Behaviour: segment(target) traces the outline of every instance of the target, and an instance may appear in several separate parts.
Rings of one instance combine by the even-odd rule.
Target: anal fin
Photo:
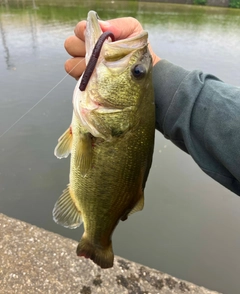
[[[60,196],[55,205],[53,211],[53,218],[55,222],[67,228],[74,229],[80,226],[82,223],[81,213],[78,210],[71,197],[70,193],[69,184],[65,190],[64,190],[62,195]]]
[[[140,211],[144,208],[144,193],[142,193],[141,197],[134,207],[129,213],[128,216],[129,216],[134,213]]]
[[[69,154],[71,152],[72,144],[72,134],[71,125],[63,134],[58,140],[58,143],[54,151],[54,155],[58,158],[66,158]]]
[[[129,211],[129,210],[126,212],[125,213],[121,218],[122,222],[123,221],[127,220],[128,216],[132,215],[134,213],[142,210],[144,206],[144,195],[143,192],[140,198],[134,207]]]

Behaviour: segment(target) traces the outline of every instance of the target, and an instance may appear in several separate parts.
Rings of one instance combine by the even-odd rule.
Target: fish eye
[[[141,79],[145,76],[146,72],[146,68],[141,64],[136,64],[138,65],[134,65],[131,70],[133,75],[136,79]]]

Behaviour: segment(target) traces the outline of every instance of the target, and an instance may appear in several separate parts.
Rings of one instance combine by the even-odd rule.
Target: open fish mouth
[[[100,18],[96,12],[92,10],[88,12],[86,28],[85,33],[86,54],[86,63],[87,65],[92,54],[93,49],[98,40],[102,34],[103,33],[100,26],[99,22]]]
[[[109,31],[102,32],[99,22],[100,19],[98,15],[95,11],[90,11],[88,14],[85,34],[86,50],[86,63],[87,67],[81,78],[81,81],[79,87],[80,91],[84,91],[90,79],[96,65],[103,45],[106,40],[109,40],[109,36],[112,42],[115,42],[115,37],[113,33]],[[116,41],[116,45],[110,46],[104,55],[105,58],[109,60],[114,60],[130,53],[134,48],[139,49],[139,45],[141,48],[141,40],[143,40],[143,45],[147,36],[147,32],[143,31],[143,32],[131,38]],[[121,53],[117,53],[120,49]]]
[[[99,22],[100,18],[96,12],[92,10],[88,12],[87,23],[85,33],[86,55],[86,64],[88,64],[90,58],[95,45],[98,41],[103,32],[100,26]],[[142,46],[147,43],[148,34],[145,30],[140,33],[132,37],[120,40],[115,40],[111,37],[112,41],[113,41],[110,46],[111,50],[115,50],[121,48],[127,55],[127,52],[132,51],[135,49],[139,49]]]
[[[86,29],[85,32],[86,54],[86,62],[87,64],[92,54],[93,49],[103,32],[100,26],[99,22],[100,18],[96,12],[92,10],[88,12]],[[145,30],[140,33],[132,37],[125,39],[113,41],[116,43],[116,46],[124,48],[127,50],[132,49],[130,50],[137,49],[142,45],[141,44],[145,43],[147,39],[148,34]]]
[[[113,33],[109,31],[106,31],[100,36],[96,43],[94,47],[91,55],[89,60],[85,71],[81,79],[81,82],[79,88],[82,91],[84,91],[88,83],[96,65],[103,45],[105,40],[109,37],[114,41],[115,38],[114,37]]]

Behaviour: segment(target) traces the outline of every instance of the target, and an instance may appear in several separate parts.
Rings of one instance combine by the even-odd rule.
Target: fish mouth
[[[98,13],[92,10],[88,12],[86,28],[85,32],[85,36],[86,56],[86,62],[87,64],[92,54],[94,47],[102,33],[103,33],[99,24],[100,16],[99,18]]]
[[[98,15],[95,11],[92,10],[88,12],[85,34],[86,54],[85,58],[86,62],[86,69],[81,78],[81,81],[79,87],[80,91],[85,91],[85,90],[90,79],[98,62],[100,53],[105,62],[110,62],[107,66],[115,68],[120,66],[116,61],[121,60],[121,66],[123,70],[127,65],[131,55],[135,50],[143,48],[147,46],[148,33],[145,31],[140,32],[139,34],[134,36],[130,38],[119,40],[115,42],[115,36],[111,31],[107,31],[103,32],[100,26],[99,21],[100,19]],[[102,47],[104,47],[103,54],[102,51]],[[110,37],[112,42],[110,42],[109,37]],[[110,64],[112,60],[114,63]]]
[[[105,44],[107,44],[104,56],[108,59],[112,59],[112,58],[116,60],[118,58],[119,50],[121,51],[121,56],[129,54],[131,52],[147,45],[148,33],[145,31],[143,31],[138,34],[129,38],[124,39],[110,42],[106,40]],[[95,11],[92,10],[88,12],[86,28],[85,33],[86,55],[86,63],[87,65],[91,56],[95,45],[103,33],[99,23],[100,18]]]

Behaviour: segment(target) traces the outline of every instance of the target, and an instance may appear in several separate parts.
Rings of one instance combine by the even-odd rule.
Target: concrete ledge
[[[115,256],[115,263],[113,269],[102,270],[90,261],[83,258],[77,257],[75,253],[77,242],[17,220],[8,217],[0,213],[0,294],[13,293],[64,293],[73,294],[77,293],[86,294],[96,293],[147,294],[159,293],[163,294],[178,293],[191,293],[212,294],[217,293],[184,281],[179,280],[166,274]]]

